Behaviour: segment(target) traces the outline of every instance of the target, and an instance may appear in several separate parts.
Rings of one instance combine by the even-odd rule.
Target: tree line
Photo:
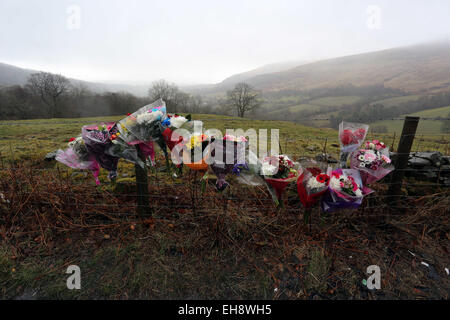
[[[211,108],[210,104],[203,101],[202,97],[198,95],[192,95],[181,90],[176,85],[163,80],[153,82],[149,89],[146,97],[138,97],[127,92],[109,92],[99,93],[91,90],[81,82],[74,82],[61,75],[43,72],[31,74],[24,86],[18,85],[0,88],[0,119],[5,120],[31,119],[42,118],[70,118],[121,115],[134,112],[138,108],[161,98],[166,102],[167,107],[170,112],[187,113],[211,113],[236,115],[243,118],[248,112],[256,111],[261,105],[260,93],[246,83],[238,83],[232,90],[228,91],[226,99],[220,102],[220,108]]]
[[[31,75],[24,86],[18,85],[0,88],[0,119],[5,120],[48,118],[70,118],[121,115],[133,112],[138,108],[161,98],[165,99],[169,112],[190,113],[206,113],[209,108],[202,100],[200,96],[194,96],[182,91],[175,85],[163,80],[154,82],[151,86],[146,97],[138,97],[127,92],[109,92],[99,93],[91,90],[81,82],[72,82],[63,76],[44,72],[40,72]]]

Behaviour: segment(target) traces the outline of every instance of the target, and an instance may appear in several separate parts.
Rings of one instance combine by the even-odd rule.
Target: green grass
[[[381,104],[385,106],[385,107],[389,107],[396,106],[402,103],[418,100],[421,96],[422,95],[408,95],[406,96],[402,96],[384,99],[372,102],[371,104]]]
[[[81,133],[81,127],[86,124],[97,123],[101,121],[117,121],[123,117],[119,117],[66,119],[44,119],[28,120],[6,121],[0,122],[0,153],[6,159],[13,158],[17,160],[22,159],[43,158],[45,154],[59,148],[65,148],[69,139],[76,136]],[[303,126],[291,122],[281,121],[271,121],[244,119],[233,117],[203,114],[195,114],[192,119],[203,120],[206,129],[213,128],[221,130],[224,134],[226,129],[241,129],[246,130],[252,128],[259,132],[259,129],[268,129],[269,144],[270,142],[270,129],[279,129],[280,137],[280,143],[284,152],[291,153],[300,153],[304,150],[303,145],[308,142],[310,144],[322,145],[325,138],[337,138],[337,132],[331,129],[320,129]]]
[[[437,117],[448,118],[448,116],[450,113],[450,106],[448,106],[446,107],[438,108],[427,110],[422,111],[411,114],[413,116],[417,116],[429,118]]]
[[[357,102],[361,100],[361,97],[357,96],[338,96],[334,97],[333,96],[329,97],[327,97],[316,99],[308,102],[313,105],[326,106],[331,106],[329,107],[338,106],[349,105]]]
[[[419,125],[417,129],[417,134],[426,136],[429,135],[442,136],[448,140],[450,138],[448,132],[446,135],[441,129],[444,121],[450,121],[448,120],[441,120],[443,121],[422,119],[419,121]],[[424,118],[436,118],[438,117],[447,118],[450,111],[450,106],[447,107],[437,108],[418,112],[414,113],[408,114],[408,116],[418,116]],[[381,121],[377,121],[371,125],[372,127],[381,126],[385,126],[390,134],[396,132],[397,135],[401,133],[403,126],[403,120],[385,120]],[[407,116],[404,115],[400,117]]]

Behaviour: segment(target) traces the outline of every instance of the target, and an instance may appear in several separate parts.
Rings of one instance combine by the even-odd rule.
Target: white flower
[[[164,114],[160,111],[154,111],[154,112],[147,113],[149,112],[145,112],[137,116],[137,122],[140,124],[149,124],[162,117],[163,115]]]
[[[180,117],[171,117],[170,119],[170,123],[172,127],[179,128],[186,122],[189,121],[184,117],[178,116]]]
[[[330,187],[334,190],[340,191],[341,189],[341,184],[340,180],[335,177],[331,177],[330,182]]]
[[[262,165],[261,171],[263,175],[268,176],[275,175],[278,171],[278,167],[274,166],[267,162],[264,162]]]
[[[358,188],[355,192],[354,190],[356,197],[362,197],[363,196],[361,190]]]
[[[80,136],[78,137],[74,140],[68,143],[69,147],[73,147],[72,148],[77,145],[82,144],[84,143],[82,142],[84,142],[82,137]]]
[[[311,189],[317,189],[321,188],[326,184],[318,182],[316,178],[317,177],[312,177],[308,179],[307,183],[307,187]]]

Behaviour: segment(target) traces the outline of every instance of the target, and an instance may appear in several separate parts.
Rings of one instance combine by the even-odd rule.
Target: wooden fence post
[[[138,214],[148,214],[150,211],[149,204],[148,181],[147,170],[144,164],[144,169],[140,165],[136,164],[135,165],[136,182],[137,190],[137,210],[136,210]],[[140,149],[137,144],[136,149],[137,149],[139,158],[145,163],[145,160]]]
[[[405,117],[403,129],[400,138],[397,149],[397,155],[395,163],[395,169],[392,176],[391,183],[388,193],[389,195],[389,201],[392,203],[398,201],[398,196],[401,192],[402,183],[406,167],[408,162],[409,156],[413,143],[420,117],[414,117],[408,116]]]

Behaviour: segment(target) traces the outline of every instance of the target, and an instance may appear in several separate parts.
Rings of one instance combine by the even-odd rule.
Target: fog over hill
[[[271,64],[245,72],[233,75],[216,84],[182,86],[180,88],[189,92],[211,94],[222,94],[236,83],[243,81],[248,83],[265,92],[272,92],[286,90],[305,90],[319,88],[331,88],[346,85],[362,86],[383,85],[388,88],[398,89],[413,93],[430,93],[450,90],[450,42],[444,41],[385,50],[324,60],[310,63],[298,61]],[[114,84],[91,82],[75,79],[70,79],[74,83],[80,83],[97,92],[112,91],[126,91],[139,96],[146,95],[151,82],[147,85]],[[24,85],[29,75],[38,71],[20,68],[0,62],[0,86],[17,85]]]
[[[300,66],[284,71],[254,76],[245,81],[264,91],[276,91],[285,89],[296,90],[330,87],[334,87],[351,84],[355,86],[383,85],[390,88],[399,89],[411,92],[426,92],[445,91],[450,88],[450,42],[439,42],[391,49],[331,59],[316,62]]]

